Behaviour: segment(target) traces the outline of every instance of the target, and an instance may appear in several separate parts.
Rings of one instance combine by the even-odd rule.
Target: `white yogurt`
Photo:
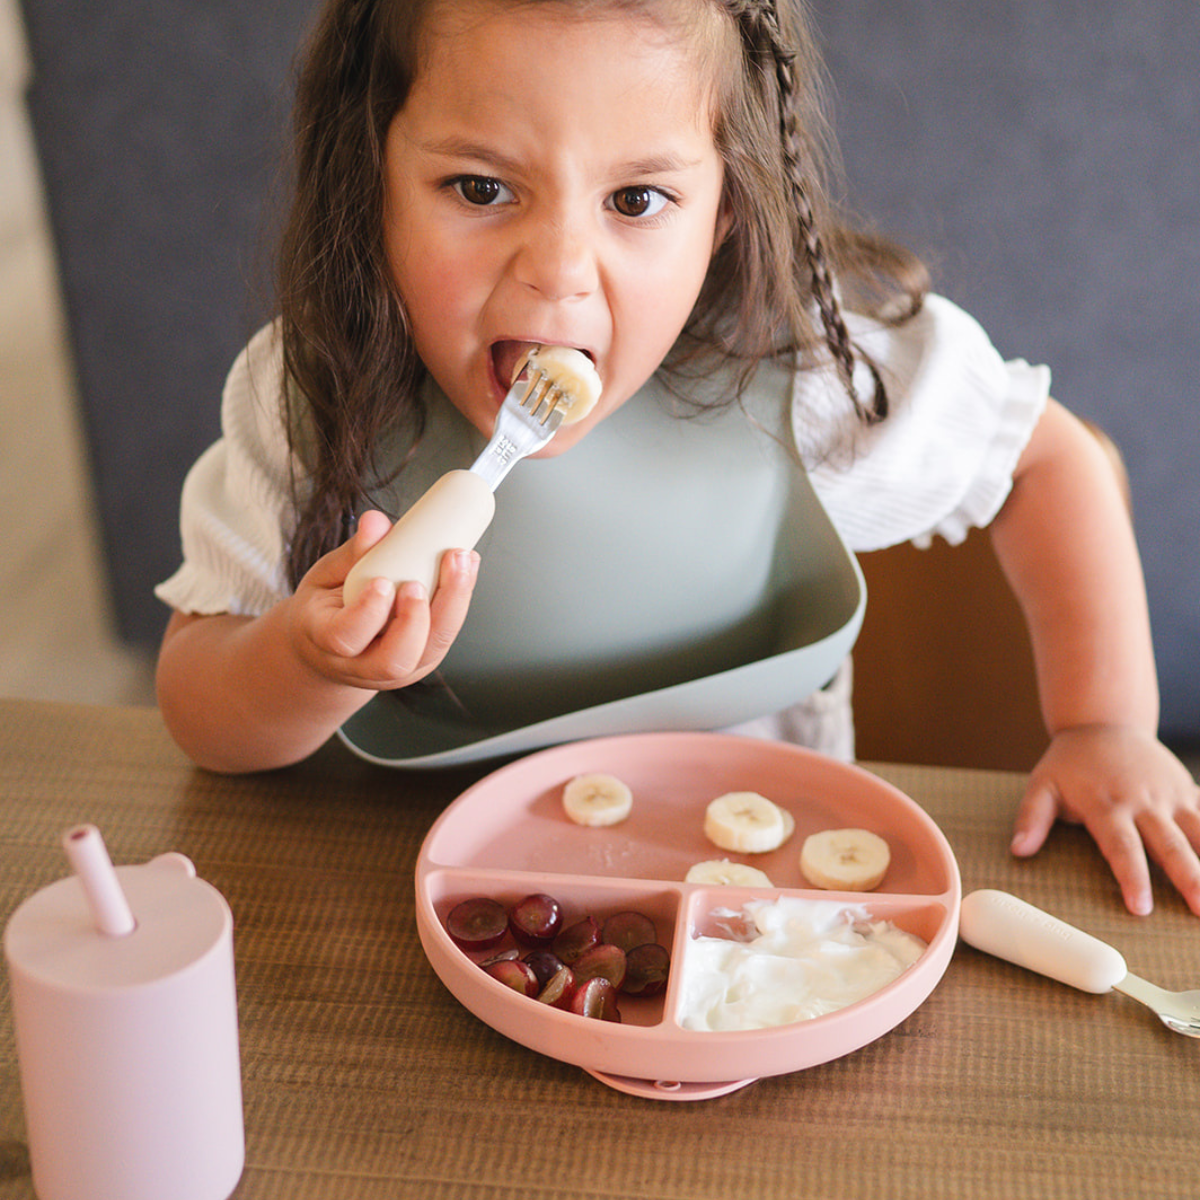
[[[688,943],[681,969],[680,1023],[689,1030],[728,1031],[764,1028],[793,1023],[839,1010],[880,990],[918,960],[926,944],[887,921],[872,921],[865,907],[835,902],[782,897],[775,901],[752,901],[739,913],[731,912],[731,937],[696,937]],[[733,929],[744,921],[749,939],[734,936]]]

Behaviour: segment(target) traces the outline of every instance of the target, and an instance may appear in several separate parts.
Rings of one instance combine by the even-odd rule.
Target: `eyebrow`
[[[468,140],[451,137],[420,144],[423,151],[437,156],[473,159],[486,164],[503,174],[512,174],[521,171],[520,162],[486,145]],[[700,159],[691,159],[669,152],[632,160],[619,165],[614,174],[633,177],[681,173],[699,165]]]
[[[421,150],[426,153],[441,157],[462,158],[475,160],[487,164],[505,174],[514,172],[518,166],[517,161],[481,143],[452,137],[433,141],[419,143]]]

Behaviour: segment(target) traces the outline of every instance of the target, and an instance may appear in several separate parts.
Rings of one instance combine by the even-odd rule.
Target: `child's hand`
[[[389,691],[416,682],[438,666],[458,633],[465,618],[478,569],[479,557],[472,551],[459,550],[444,554],[436,593],[430,604],[421,585],[407,582],[398,589],[384,580],[373,580],[354,605],[343,606],[342,585],[352,565],[389,531],[390,524],[382,512],[364,512],[354,537],[318,561],[302,579],[293,598],[291,637],[298,656],[315,672],[333,681],[360,688]]]
[[[1147,854],[1160,864],[1194,913],[1200,914],[1200,788],[1180,761],[1151,734],[1126,726],[1086,726],[1059,732],[1032,774],[1016,820],[1012,851],[1024,857],[1040,850],[1056,818],[1085,824],[1114,872],[1129,911],[1142,915],[1149,914],[1153,905]]]

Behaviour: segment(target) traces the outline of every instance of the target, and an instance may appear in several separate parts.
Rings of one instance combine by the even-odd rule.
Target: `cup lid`
[[[232,926],[232,916],[226,901],[214,887],[195,877],[194,867],[184,855],[164,854],[143,865],[119,867],[115,870],[137,923],[132,933],[116,937],[98,931],[80,881],[75,875],[59,880],[28,897],[13,914],[5,930],[5,952],[11,968],[46,985],[72,990],[110,990],[148,984],[174,975],[214,952]]]

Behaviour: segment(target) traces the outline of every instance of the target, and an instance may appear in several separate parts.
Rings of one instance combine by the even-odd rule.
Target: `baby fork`
[[[438,583],[442,556],[448,548],[473,548],[490,523],[495,511],[494,490],[516,463],[549,443],[562,422],[580,419],[595,403],[600,393],[600,379],[591,362],[582,352],[566,347],[537,347],[525,357],[498,412],[491,438],[469,470],[452,470],[441,476],[396,523],[391,530],[350,568],[343,585],[343,602],[353,604],[375,577],[389,579],[397,586],[410,579],[421,583],[427,595],[432,596]]]
[[[985,888],[963,898],[960,910],[960,936],[971,946],[1084,991],[1099,994],[1115,989],[1150,1007],[1170,1030],[1192,1037],[1200,1037],[1200,990],[1172,993],[1128,972],[1123,956],[1111,946],[1009,894]]]
[[[491,439],[470,468],[471,472],[482,477],[494,491],[516,462],[544,447],[555,434],[564,417],[567,393],[545,369],[530,363],[510,388],[498,413]]]

